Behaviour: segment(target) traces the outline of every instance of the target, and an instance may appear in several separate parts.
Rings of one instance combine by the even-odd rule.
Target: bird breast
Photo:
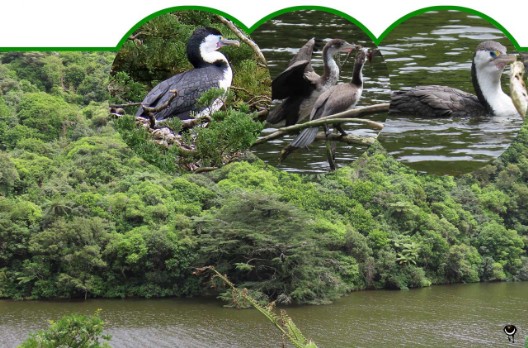
[[[226,90],[231,86],[233,75],[232,71],[229,65],[228,64],[226,70],[225,68],[223,73],[223,77],[220,81],[219,79],[219,88]]]

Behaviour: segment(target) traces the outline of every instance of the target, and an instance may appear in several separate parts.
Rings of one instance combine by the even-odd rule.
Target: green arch
[[[193,10],[197,10],[211,13],[215,14],[220,15],[230,20],[234,23],[240,28],[246,31],[250,29],[237,19],[229,14],[219,10],[213,8],[202,6],[177,6],[163,9],[155,12],[145,17],[138,22],[130,29],[124,34],[116,46],[109,50],[119,50],[124,43],[130,35],[147,22],[158,16],[168,13],[178,11]]]
[[[178,6],[160,10],[145,17],[133,26],[121,39],[115,48],[111,48],[110,50],[118,50],[124,43],[129,36],[146,22],[158,16],[172,12],[186,10],[199,10],[220,15],[230,20],[240,28],[249,33],[254,31],[264,23],[273,18],[285,13],[295,12],[301,10],[314,10],[326,12],[339,16],[353,23],[362,29],[369,37],[372,41],[376,43],[376,38],[372,32],[362,23],[353,17],[343,12],[330,8],[322,6],[298,6],[285,8],[271,13],[262,18],[250,27],[248,27],[239,20],[227,13],[213,8],[201,6]]]
[[[232,21],[240,28],[250,33],[267,21],[282,14],[302,10],[315,10],[327,12],[341,17],[353,23],[363,30],[376,45],[379,45],[388,34],[396,27],[407,20],[411,18],[430,11],[438,11],[455,10],[478,16],[486,20],[502,31],[512,44],[519,51],[528,51],[528,47],[521,47],[517,41],[505,27],[491,17],[479,11],[467,7],[455,6],[437,6],[425,7],[406,14],[394,22],[378,37],[377,37],[361,22],[347,13],[331,8],[323,6],[307,6],[297,6],[284,8],[269,14],[263,17],[249,28],[239,20],[229,14],[211,7],[201,6],[178,6],[166,8],[155,12],[145,17],[139,21],[123,35],[115,47],[0,47],[0,51],[116,51],[120,49],[129,36],[146,22],[156,17],[170,12],[190,10],[198,10],[220,15]]]
[[[481,12],[467,7],[455,6],[432,6],[419,9],[409,13],[403,16],[390,25],[380,36],[377,40],[376,44],[378,44],[396,27],[407,20],[411,18],[422,14],[427,12],[434,11],[441,11],[454,10],[478,16],[486,20],[495,26],[504,33],[505,36],[510,40],[512,44],[516,49],[520,51],[524,50],[528,50],[528,47],[521,47],[517,41],[507,29],[497,21],[491,17]]]

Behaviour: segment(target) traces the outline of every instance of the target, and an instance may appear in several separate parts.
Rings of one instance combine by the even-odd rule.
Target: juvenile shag
[[[174,90],[177,94],[167,106],[153,115],[157,121],[173,117],[177,117],[183,120],[191,117],[191,113],[200,114],[211,113],[217,110],[222,106],[223,102],[220,98],[216,100],[211,108],[197,106],[196,101],[204,92],[212,88],[219,88],[227,90],[231,85],[233,75],[229,63],[224,55],[216,50],[227,45],[240,46],[238,41],[224,38],[219,31],[213,28],[197,28],[187,42],[187,58],[194,68],[171,77],[155,86],[143,100],[142,105],[153,108],[164,105],[173,95]],[[139,107],[135,116],[149,117],[148,113],[143,107]]]
[[[310,121],[341,112],[345,111],[351,108],[355,107],[361,97],[363,90],[363,77],[362,70],[367,59],[371,59],[373,52],[364,48],[359,50],[355,59],[352,80],[348,83],[344,83],[332,86],[325,91],[317,98],[310,115]],[[295,148],[299,148],[306,147],[314,141],[320,127],[312,127],[302,130],[301,132],[288,147],[290,153]],[[347,135],[339,125],[335,127],[344,135]],[[327,134],[329,129],[325,126]],[[281,157],[284,158],[286,154]]]
[[[307,119],[314,104],[318,96],[328,88],[336,84],[339,78],[339,68],[334,58],[335,55],[340,52],[350,52],[357,46],[340,39],[333,39],[327,42],[323,49],[323,54],[324,72],[321,76],[316,73],[311,66],[311,54],[316,41],[312,38],[301,49],[297,56],[294,57],[287,68],[272,81],[272,99],[283,99],[281,103],[271,110],[267,118],[268,123],[276,124],[285,120],[287,126],[292,125]]]
[[[505,66],[515,61],[515,55],[506,55],[506,48],[498,42],[486,41],[478,45],[472,60],[471,73],[473,86],[476,92],[476,96],[458,89],[438,85],[422,86],[407,90],[396,91],[392,95],[389,110],[389,114],[415,115],[425,117],[459,117],[492,115],[499,116],[505,116],[518,115],[510,97],[503,92],[501,86],[501,76]]]

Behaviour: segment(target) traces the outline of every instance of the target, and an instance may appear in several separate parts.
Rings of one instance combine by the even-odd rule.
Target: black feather
[[[157,121],[172,117],[177,117],[181,119],[188,119],[191,112],[198,113],[205,108],[196,106],[196,100],[205,92],[214,87],[219,87],[218,81],[223,77],[223,70],[213,65],[209,65],[201,68],[190,70],[174,76],[160,83],[149,92],[141,104],[153,108],[161,105],[167,101],[171,96],[170,90],[176,90],[178,95],[170,104],[169,106],[158,112],[154,115]],[[148,116],[142,106],[136,111],[136,116],[141,116],[146,117]]]

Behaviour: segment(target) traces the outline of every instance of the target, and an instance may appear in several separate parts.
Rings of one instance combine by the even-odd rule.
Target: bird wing
[[[309,119],[312,120],[318,119],[326,115],[325,114],[326,105],[328,101],[331,97],[333,88],[330,88],[322,93],[317,99],[313,106],[311,114]]]
[[[266,121],[272,124],[276,124],[286,119],[286,126],[292,125],[297,123],[299,115],[299,110],[300,106],[304,99],[300,97],[291,97],[286,99],[272,109],[267,116]]]
[[[307,41],[291,59],[288,64],[289,67],[298,61],[309,61],[311,60],[314,49],[316,42],[315,38],[311,38],[311,39]],[[310,65],[310,69],[312,69]]]
[[[359,89],[356,87],[348,83],[341,84],[335,85],[325,91],[319,96],[314,105],[309,119],[317,119],[347,110],[351,107],[356,105],[359,98]]]
[[[314,120],[347,110],[348,109],[356,104],[359,97],[359,89],[351,84],[339,84],[332,87],[322,93],[317,99],[314,105],[310,116],[310,120]],[[319,127],[312,127],[303,130],[292,142],[290,146],[298,148],[308,146],[314,141]]]
[[[297,61],[282,72],[272,81],[272,99],[284,99],[293,95],[305,94],[309,94],[309,92],[315,88],[312,82],[305,78],[306,69],[310,62],[306,60]]]
[[[293,148],[303,148],[309,146],[315,139],[318,132],[318,127],[311,127],[302,130],[298,136],[294,139],[290,145]],[[328,93],[331,89],[329,89],[321,94],[316,101],[314,105],[310,116],[310,120],[318,119],[324,116],[325,107],[331,95],[332,94]]]
[[[194,69],[181,73],[161,82],[152,89],[143,100],[142,105],[154,108],[161,106],[171,98],[171,90],[176,90],[178,95],[163,109],[155,113],[155,119],[162,120],[171,117],[178,117],[182,119],[188,118],[191,112],[198,112],[202,110],[196,104],[196,100],[206,91],[214,87],[219,87],[219,82],[223,77],[222,71],[213,65],[202,68]],[[136,113],[136,116],[148,116],[147,112],[141,106]]]
[[[477,97],[458,89],[442,86],[432,85],[430,86],[422,86],[407,90],[396,91],[392,95],[389,109],[389,113],[394,114],[401,114],[414,115],[426,117],[440,117],[463,116],[472,115],[476,116],[485,114],[485,109],[480,103]]]

